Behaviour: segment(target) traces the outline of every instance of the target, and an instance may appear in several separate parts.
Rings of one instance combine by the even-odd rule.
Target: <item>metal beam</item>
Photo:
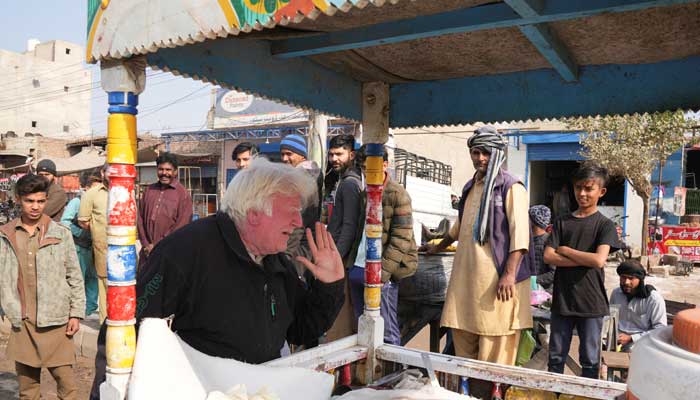
[[[573,60],[565,46],[555,35],[546,24],[538,24],[518,27],[520,30],[537,49],[540,53],[549,63],[562,77],[566,82],[572,82],[577,80],[578,72],[578,67]]]
[[[544,0],[504,0],[505,3],[515,11],[523,18],[530,18],[539,16],[541,12],[544,7]]]
[[[161,134],[161,138],[170,143],[179,142],[204,142],[249,139],[258,139],[281,138],[290,134],[299,134],[304,136],[308,135],[309,126],[287,126],[289,127],[233,128],[200,131],[182,132],[170,132]],[[329,126],[328,131],[330,136],[342,134],[356,134],[356,125],[336,125],[334,126]]]
[[[489,381],[543,390],[549,392],[556,392],[582,396],[598,399],[614,399],[626,393],[626,384],[553,373],[519,367],[504,365],[428,352],[434,370],[446,373]],[[384,345],[377,350],[378,357],[382,360],[418,367],[424,367],[422,356],[425,352],[392,345]]]
[[[361,84],[349,77],[321,66],[309,60],[301,59],[284,60],[273,58],[270,51],[270,43],[265,40],[232,38],[224,39],[210,40],[192,45],[161,49],[146,56],[149,65],[192,77],[206,77],[206,81],[274,100],[281,100],[292,105],[315,110],[327,115],[344,117],[351,120],[361,120]]]
[[[651,64],[582,66],[577,83],[565,83],[552,69],[436,81],[395,84],[391,87],[390,100],[390,127],[405,127],[460,124],[478,121],[491,122],[545,118],[556,118],[581,115],[603,115],[683,109],[700,110],[700,56]]]
[[[449,34],[510,27],[531,25],[593,16],[598,14],[641,10],[654,7],[659,7],[699,2],[697,0],[549,0],[542,6],[540,15],[523,18],[506,4],[500,3],[468,8],[461,10],[372,25],[364,27],[300,38],[293,38],[273,42],[272,52],[276,58],[291,58],[388,44]]]
[[[577,72],[578,68],[566,47],[550,29],[546,23],[541,24],[520,26],[520,30],[536,48],[540,53],[561,76],[566,82],[571,82],[577,80]],[[523,18],[533,18],[538,17],[544,6],[542,0],[503,0]]]

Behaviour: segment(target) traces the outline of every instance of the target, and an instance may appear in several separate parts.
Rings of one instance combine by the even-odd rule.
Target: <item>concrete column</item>
[[[376,357],[376,349],[383,344],[384,330],[384,321],[380,315],[382,256],[382,196],[384,179],[383,166],[383,147],[388,139],[389,93],[389,86],[381,82],[374,82],[363,85],[363,143],[367,145],[366,173],[367,193],[367,201],[365,231],[367,238],[364,299],[365,305],[364,312],[358,322],[358,343],[368,347],[368,356],[363,370],[358,374],[361,381],[369,383],[382,375],[382,365]]]

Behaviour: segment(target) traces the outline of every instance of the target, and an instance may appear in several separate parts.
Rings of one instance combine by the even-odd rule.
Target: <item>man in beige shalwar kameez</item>
[[[460,219],[453,226],[447,238],[437,245],[429,248],[428,252],[440,251],[456,240],[459,240],[440,325],[451,328],[457,356],[508,365],[514,365],[520,338],[521,330],[533,327],[529,300],[530,294],[530,262],[528,252],[530,248],[530,233],[528,212],[529,202],[526,190],[519,180],[501,169],[504,158],[503,150],[507,144],[502,136],[491,127],[484,127],[477,130],[469,141],[470,154],[476,170],[475,176],[465,187],[460,204]]]

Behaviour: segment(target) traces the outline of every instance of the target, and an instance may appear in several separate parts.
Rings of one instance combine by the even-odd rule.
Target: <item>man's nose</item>
[[[302,223],[302,219],[301,214],[302,213],[299,212],[295,213],[292,223],[292,225],[296,228],[303,226]]]

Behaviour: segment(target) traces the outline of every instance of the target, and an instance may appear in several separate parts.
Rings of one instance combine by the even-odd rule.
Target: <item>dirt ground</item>
[[[18,399],[17,387],[14,363],[6,358],[5,353],[8,336],[4,333],[0,338],[0,400]],[[94,373],[94,360],[83,357],[78,357],[75,370],[78,387],[78,399],[88,399]],[[58,399],[56,392],[56,383],[45,368],[42,372],[42,378],[41,391],[43,400],[53,400]]]

